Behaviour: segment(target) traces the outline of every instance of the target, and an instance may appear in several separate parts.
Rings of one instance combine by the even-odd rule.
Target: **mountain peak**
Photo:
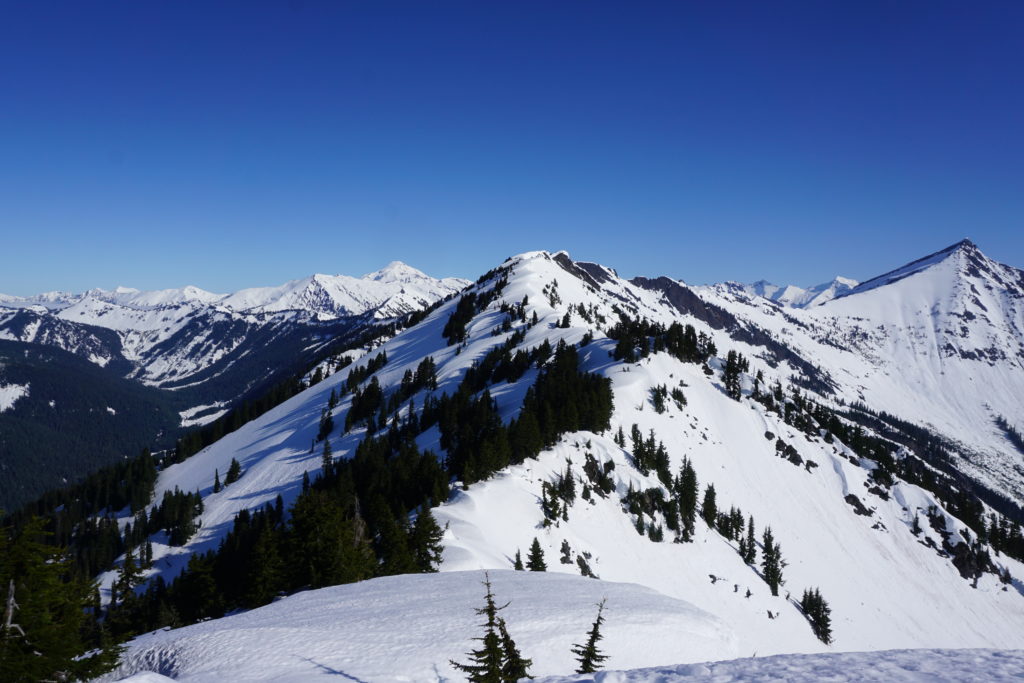
[[[364,275],[362,279],[384,282],[389,282],[406,281],[412,279],[419,279],[428,277],[425,273],[400,261],[396,260],[389,263],[381,269]]]
[[[971,274],[976,274],[985,264],[988,260],[976,245],[969,239],[965,238],[959,242],[876,277],[868,280],[842,294],[841,298],[894,283],[943,263],[953,260],[957,261],[957,268]]]

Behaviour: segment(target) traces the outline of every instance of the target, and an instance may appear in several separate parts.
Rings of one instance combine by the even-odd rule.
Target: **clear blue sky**
[[[1024,268],[1024,3],[894,2],[470,2],[110,2],[33,0],[0,7],[0,292],[16,294],[123,284],[147,289],[192,284],[219,291],[278,282],[316,272],[361,274],[398,258],[433,274],[475,277],[514,252],[568,249],[574,257],[611,264],[624,274],[667,274],[697,283],[733,279],[813,284],[840,274],[862,279],[969,236],[995,259]]]

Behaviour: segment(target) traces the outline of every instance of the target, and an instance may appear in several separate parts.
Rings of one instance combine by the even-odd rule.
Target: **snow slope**
[[[664,683],[670,681],[713,681],[723,683],[785,680],[792,683],[816,683],[820,681],[835,683],[875,681],[885,683],[949,683],[1019,681],[1024,675],[1024,653],[1017,651],[967,649],[963,650],[915,650],[807,655],[783,655],[627,671],[606,671],[591,675],[541,678],[541,683]]]
[[[466,661],[465,653],[477,645],[480,618],[473,611],[484,603],[484,571],[389,577],[295,594],[258,609],[179,629],[145,634],[131,642],[121,668],[102,680],[115,680],[147,670],[191,683],[254,680],[303,681],[325,677],[380,682],[463,680],[448,660]],[[574,671],[571,645],[583,641],[601,599],[607,599],[606,652],[617,665],[627,668],[703,658],[735,656],[735,644],[729,629],[716,618],[688,604],[635,585],[604,582],[557,574],[493,571],[489,574],[498,604],[511,603],[501,613],[522,652],[534,660],[533,674],[550,675]]]
[[[1024,503],[1024,458],[994,421],[1001,416],[1021,428],[1020,396],[1024,396],[1024,272],[989,259],[967,240],[864,283],[848,293],[818,307],[802,310],[781,310],[745,293],[719,286],[702,291],[703,299],[730,312],[745,324],[764,331],[825,371],[835,386],[835,398],[863,403],[933,430],[952,444],[957,467],[980,483],[1020,504]]]
[[[933,507],[954,541],[966,527],[925,490],[899,481],[884,499],[868,489],[872,462],[855,458],[843,444],[801,434],[751,400],[735,401],[724,396],[718,371],[709,377],[698,367],[658,353],[635,364],[613,361],[614,342],[603,334],[621,310],[667,324],[678,319],[713,338],[722,356],[728,348],[743,352],[751,361],[750,376],[761,370],[767,385],[805,373],[804,356],[825,367],[839,397],[896,391],[884,405],[905,416],[936,398],[897,383],[891,363],[878,368],[860,346],[838,344],[828,323],[847,324],[832,308],[885,290],[880,287],[806,311],[783,309],[763,299],[716,289],[704,302],[684,287],[621,280],[611,269],[571,261],[565,253],[530,252],[506,261],[500,273],[508,279],[500,296],[468,324],[466,343],[449,347],[440,334],[457,301],[448,302],[383,346],[390,362],[376,374],[386,392],[429,354],[438,366],[439,393],[452,393],[469,366],[507,338],[499,306],[528,299],[527,314],[537,313],[537,325],[526,324],[521,349],[533,348],[545,340],[578,344],[589,333],[594,341],[580,350],[582,368],[612,378],[615,400],[612,428],[653,430],[667,449],[675,472],[685,456],[693,461],[702,487],[714,483],[720,509],[735,505],[756,519],[758,532],[770,524],[787,562],[783,595],[773,598],[755,570],[741,562],[732,543],[699,521],[694,543],[654,542],[634,530],[635,517],[622,511],[623,494],[660,484],[637,470],[629,452],[616,446],[608,434],[572,433],[541,456],[460,491],[433,512],[448,527],[442,571],[460,572],[448,581],[465,581],[464,570],[509,568],[516,550],[525,551],[535,536],[545,548],[550,573],[577,574],[576,557],[584,552],[604,591],[607,582],[633,582],[712,614],[727,626],[734,655],[903,648],[1024,647],[1024,588],[1018,579],[1006,586],[992,574],[983,574],[974,587],[937,548],[944,539],[926,523],[919,537],[910,532],[913,519]],[[155,544],[156,572],[173,579],[192,553],[215,549],[240,509],[260,507],[281,494],[287,506],[299,493],[302,474],[319,469],[320,454],[310,449],[327,397],[344,381],[351,367],[329,377],[180,464],[160,473],[155,500],[176,487],[204,494],[201,530],[181,549]],[[575,502],[566,520],[545,527],[539,503],[541,483],[570,467],[578,477],[587,452],[600,462],[613,462],[615,490],[609,497]],[[817,641],[795,603],[804,588],[819,587],[833,608],[834,647]],[[519,381],[490,388],[504,419],[514,417],[537,371],[532,369]],[[682,388],[689,402],[658,415],[650,403],[651,388],[663,384]],[[243,465],[243,478],[218,493],[211,493],[215,468],[224,472],[233,457]],[[330,437],[334,454],[349,456],[365,433],[359,429]],[[802,468],[776,455],[775,438],[782,439],[818,466]],[[1021,564],[999,555],[993,561],[1015,577],[1024,576]],[[441,452],[436,428],[420,436],[419,446]],[[342,424],[352,398],[344,397],[335,409],[334,424]],[[558,562],[562,540],[570,543],[570,565]],[[752,320],[769,333],[769,341],[749,333]],[[768,342],[781,340],[795,352],[787,356]],[[977,426],[960,434],[966,441],[979,433]],[[846,501],[854,495],[866,516]],[[975,362],[958,356],[949,363]],[[475,288],[490,289],[493,279]],[[743,382],[749,395],[751,376]]]

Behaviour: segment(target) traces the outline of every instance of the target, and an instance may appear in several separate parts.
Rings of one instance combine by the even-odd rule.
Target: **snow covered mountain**
[[[435,279],[396,261],[361,278],[317,275],[277,287],[248,289],[228,295],[210,293],[195,287],[145,292],[121,287],[111,291],[95,289],[80,294],[52,293],[23,298],[0,295],[0,340],[23,345],[24,354],[10,353],[7,372],[0,371],[0,386],[12,372],[33,389],[33,400],[44,406],[52,402],[58,412],[68,410],[62,430],[72,437],[93,432],[87,405],[73,405],[66,397],[80,393],[68,374],[68,387],[38,375],[39,366],[21,361],[42,346],[70,352],[107,372],[104,383],[120,387],[119,380],[128,379],[162,391],[164,397],[151,393],[146,397],[161,404],[160,416],[177,414],[177,418],[144,432],[150,440],[126,453],[122,447],[127,439],[80,439],[74,443],[90,457],[69,457],[64,438],[37,440],[27,437],[55,415],[54,410],[32,411],[25,402],[6,411],[1,467],[8,473],[0,482],[0,506],[14,507],[63,482],[75,481],[96,467],[138,453],[142,447],[163,448],[172,445],[179,428],[207,424],[226,414],[235,405],[258,395],[293,374],[300,373],[328,349],[405,314],[424,309],[469,284],[457,278]],[[42,459],[51,466],[40,471],[22,472],[27,464]]]
[[[824,372],[838,399],[869,404],[876,412],[885,412],[926,428],[946,441],[944,458],[986,488],[1021,505],[1024,501],[1024,455],[1005,427],[1024,429],[1019,397],[1024,396],[1024,271],[989,260],[972,242],[966,240],[866,282],[821,306],[803,310],[780,310],[744,293],[722,287],[702,292],[704,299],[729,311],[744,324],[763,330]]]
[[[324,319],[372,313],[379,318],[393,317],[419,309],[466,286],[468,281],[457,278],[435,279],[399,261],[394,261],[381,269],[358,278],[350,276],[317,274],[278,286],[249,288],[230,294],[216,294],[191,286],[167,290],[144,291],[120,286],[113,290],[93,289],[83,293],[50,292],[25,298],[0,294],[0,308],[40,308],[60,313],[60,318],[116,329],[136,329],[139,318],[119,311],[163,311],[169,308],[214,306],[238,313],[256,313],[299,311]]]
[[[420,310],[463,288],[469,282],[456,278],[435,279],[398,261],[360,278],[341,275],[316,275],[277,286],[245,289],[231,294],[214,294],[192,286],[176,289],[145,291],[121,287],[111,291],[95,289],[79,294],[53,292],[30,297],[0,296],[0,338],[61,347],[102,366],[113,363],[147,385],[170,388],[207,381],[202,374],[217,375],[234,358],[267,346],[268,339],[292,335],[297,327],[308,331],[306,337],[335,335],[340,326],[334,321],[349,321],[357,317],[382,320]],[[242,394],[245,387],[234,387],[210,400],[230,400]],[[260,345],[249,343],[258,336]]]
[[[457,459],[457,439],[472,439],[425,415],[441,398],[459,395],[494,409],[502,424],[519,424],[546,374],[552,349],[575,347],[580,370],[608,380],[614,404],[607,429],[563,432],[534,457],[502,466],[500,441],[481,441],[469,457],[499,464],[493,476],[473,476],[432,511],[445,530],[442,573],[506,568],[537,539],[551,572],[597,576],[611,596],[611,581],[638,584],[711,617],[666,652],[656,648],[624,667],[676,664],[720,657],[902,648],[1024,647],[1024,556],[1019,547],[1024,468],[1010,431],[1022,429],[1019,401],[1024,392],[1024,272],[990,261],[971,243],[965,241],[807,309],[784,307],[738,287],[691,288],[667,278],[625,280],[601,265],[572,261],[567,253],[530,252],[511,258],[382,346],[374,357],[355,362],[158,476],[155,501],[176,491],[198,491],[204,500],[197,533],[180,546],[161,533],[153,537],[154,574],[171,581],[197,555],[218,549],[240,512],[300,499],[304,475],[316,476],[323,458],[316,439],[325,433],[334,458],[348,461],[377,430],[413,429],[417,448]],[[140,638],[130,646],[126,674],[186,658],[196,640],[184,632]],[[817,587],[831,604],[833,646],[818,640],[798,602],[802,591]],[[784,583],[775,596],[762,562],[769,526],[785,560]],[[396,671],[434,670],[431,681],[453,675],[447,660],[461,653],[448,644],[414,667],[395,661]],[[683,511],[686,467],[694,472],[704,499],[688,533]],[[227,471],[233,459],[241,464],[242,478],[215,492],[213,475]],[[347,675],[374,677],[353,651],[341,651]],[[538,674],[568,673],[552,658],[538,653]],[[756,528],[754,564],[743,557],[747,524]],[[509,616],[511,631],[532,632],[529,618]],[[688,649],[695,638],[716,644],[700,656]],[[436,382],[416,381],[428,359]],[[366,394],[379,397],[366,413]],[[228,621],[205,629],[234,629]]]
[[[762,297],[788,307],[797,308],[808,308],[820,305],[850,291],[858,285],[857,281],[842,277],[836,277],[830,282],[807,288],[803,288],[793,285],[777,286],[765,280],[761,280],[752,284],[724,283],[718,286],[740,289],[748,294]]]

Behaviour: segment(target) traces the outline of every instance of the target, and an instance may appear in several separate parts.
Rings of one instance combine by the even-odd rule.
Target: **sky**
[[[216,292],[272,284],[318,272],[360,275],[399,259],[434,275],[474,278],[514,253],[545,248],[613,266],[623,275],[669,275],[694,283],[759,280],[810,285],[842,275],[863,280],[967,237],[995,260],[1024,268],[1024,2],[511,2],[265,1],[204,3],[36,1],[0,4],[0,292],[15,295],[122,285],[148,289],[196,285]]]

